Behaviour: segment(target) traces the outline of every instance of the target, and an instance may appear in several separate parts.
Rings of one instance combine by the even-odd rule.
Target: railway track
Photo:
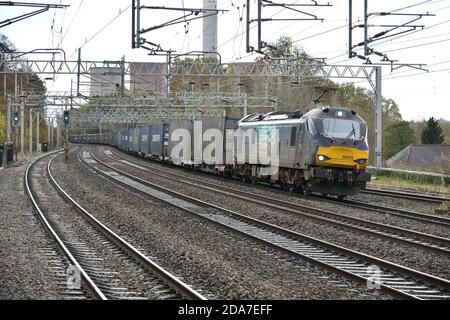
[[[392,226],[371,221],[359,218],[350,217],[346,215],[334,212],[323,210],[262,195],[215,184],[210,182],[204,181],[200,183],[195,179],[178,174],[123,159],[115,159],[119,162],[164,178],[179,182],[212,192],[219,193],[242,200],[262,205],[278,211],[293,215],[306,217],[321,222],[363,233],[372,236],[379,237],[393,241],[415,246],[428,251],[433,251],[446,256],[450,256],[450,239],[435,236],[407,229]]]
[[[205,297],[148,258],[141,252],[108,228],[77,203],[56,181],[51,170],[52,163],[59,155],[50,154],[35,160],[28,166],[25,176],[25,184],[27,192],[43,224],[69,261],[71,266],[80,274],[81,286],[91,298],[104,300],[111,299],[206,299]]]
[[[375,203],[365,201],[361,201],[346,199],[342,200],[327,196],[312,195],[312,197],[330,202],[344,204],[349,207],[352,207],[365,210],[369,210],[374,212],[381,213],[388,215],[396,216],[422,222],[430,223],[446,227],[450,227],[450,218],[409,210],[386,206],[387,205],[379,205]],[[144,165],[149,169],[158,170],[165,173],[167,172],[152,166],[148,166]],[[123,160],[125,159],[116,153],[111,151],[111,155],[113,155]],[[221,185],[209,183],[212,187],[218,187],[222,188],[224,186]],[[177,175],[178,177],[183,178],[188,178],[183,175]],[[169,174],[175,175],[173,172]],[[191,181],[195,181],[193,178]]]
[[[377,204],[369,202],[345,199],[342,200],[330,197],[314,196],[316,198],[324,200],[335,203],[344,204],[347,206],[361,209],[370,210],[381,213],[391,215],[397,216],[414,220],[422,222],[431,223],[443,226],[450,227],[450,218],[443,217],[436,215],[419,212],[392,207]]]
[[[89,152],[84,151],[81,155],[81,159],[94,170],[112,181],[132,190],[154,198],[209,222],[298,259],[302,259],[370,286],[374,288],[378,288],[397,296],[412,299],[450,299],[450,281],[361,253],[324,241],[282,228],[220,207],[171,190],[149,182],[118,169],[98,159]]]
[[[385,196],[389,196],[398,198],[402,198],[412,200],[417,200],[432,203],[440,204],[446,201],[450,201],[450,198],[446,197],[438,196],[423,194],[411,193],[403,191],[391,190],[386,190],[373,188],[369,188],[361,191],[362,193],[367,194]]]

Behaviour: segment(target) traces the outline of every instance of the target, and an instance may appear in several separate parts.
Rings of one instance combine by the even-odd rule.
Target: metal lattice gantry
[[[368,65],[337,65],[315,64],[300,64],[264,63],[242,62],[223,64],[214,63],[182,62],[175,63],[171,66],[169,71],[163,70],[156,64],[134,62],[133,71],[130,70],[131,62],[113,61],[89,61],[39,60],[24,60],[5,61],[5,60],[0,61],[0,73],[25,73],[50,74],[54,75],[59,74],[75,75],[78,74],[89,75],[91,69],[103,67],[119,68],[125,63],[124,73],[128,75],[137,74],[172,76],[237,77],[241,76],[256,77],[294,76],[301,77],[307,76],[314,77],[364,79],[373,78],[375,67]]]
[[[241,94],[237,93],[193,92],[172,92],[168,98],[165,93],[161,92],[153,93],[146,96],[141,95],[121,97],[119,95],[111,96],[89,96],[89,92],[84,95],[76,96],[69,91],[37,92],[29,91],[24,93],[27,98],[27,105],[32,106],[46,105],[59,106],[64,106],[69,105],[71,100],[75,106],[89,105],[91,107],[99,107],[146,108],[165,105],[174,106],[181,105],[201,108],[212,107],[220,108],[241,105],[244,101],[248,106],[274,107],[275,96],[249,96],[245,93]]]
[[[177,61],[162,70],[157,64],[147,63],[136,63],[128,62],[123,59],[115,61],[89,61],[77,60],[73,61],[53,60],[32,60],[22,59],[20,60],[0,60],[0,74],[34,73],[43,75],[50,74],[55,76],[58,74],[77,75],[78,79],[82,76],[89,77],[91,68],[109,67],[120,68],[122,76],[139,74],[140,75],[163,76],[168,78],[181,77],[197,77],[235,79],[243,77],[257,78],[280,77],[289,77],[296,80],[310,78],[351,79],[364,79],[368,81],[375,93],[376,131],[376,165],[381,167],[382,123],[381,92],[381,66],[369,65],[327,65],[323,63],[304,63],[292,61],[285,63],[279,61],[275,63],[262,63],[244,62],[224,64],[212,63]],[[131,109],[138,106],[139,100],[131,99],[127,106]],[[173,106],[169,95],[161,105],[167,108]],[[118,97],[120,103],[114,105],[119,108],[125,97]],[[77,98],[85,97],[77,92]],[[226,107],[226,98],[222,107]],[[177,113],[173,113],[176,117],[181,116]],[[189,102],[184,105],[189,106]]]
[[[80,101],[68,92],[51,92],[47,94],[27,92],[27,106],[32,107],[46,106],[48,111],[54,112],[55,109],[67,108],[68,105],[77,106],[71,110],[71,126],[78,128],[101,128],[102,124],[143,124],[166,119],[194,119],[200,115],[205,117],[226,115],[226,108],[242,108],[245,115],[248,107],[268,108],[268,112],[275,109],[274,97],[268,99],[266,96],[246,98],[246,95],[228,94],[217,95],[210,93],[204,93],[189,95],[178,93],[169,99],[162,94],[146,97],[97,97],[93,98],[85,97]]]
[[[47,110],[58,110],[65,109],[70,105],[75,107],[70,111],[77,116],[71,118],[71,122],[75,121],[77,127],[88,128],[98,128],[100,123],[105,122],[116,124],[125,123],[135,123],[139,120],[138,115],[142,116],[143,123],[147,123],[152,116],[157,119],[180,118],[191,118],[196,112],[206,116],[210,115],[214,116],[231,108],[241,108],[246,116],[248,107],[267,108],[268,112],[276,109],[276,97],[256,96],[249,97],[245,94],[226,94],[200,93],[188,94],[181,92],[175,94],[168,99],[163,93],[146,97],[89,97],[85,96],[80,99],[67,92],[51,92],[47,94],[30,92],[25,92],[27,99],[27,106],[34,108],[46,105]],[[91,116],[94,111],[97,117]]]
[[[193,120],[198,118],[207,117],[225,117],[225,110],[222,108],[210,108],[202,110],[190,107],[174,107],[144,108],[104,108],[96,107],[85,110],[77,110],[75,109],[71,111],[71,128],[83,129],[84,128],[100,128],[101,131],[102,124],[110,124],[114,123],[119,124],[130,124],[135,125],[152,123],[158,121],[172,119],[189,119]]]

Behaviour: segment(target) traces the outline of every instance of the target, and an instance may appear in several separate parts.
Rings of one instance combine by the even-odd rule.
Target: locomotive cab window
[[[346,139],[360,139],[361,135],[360,128],[360,124],[354,120],[345,119],[327,118],[323,118],[323,133],[327,136],[335,138]]]
[[[297,131],[297,127],[292,127],[291,130],[290,145],[291,147],[295,146],[296,140]]]
[[[299,131],[301,135],[306,128],[306,120],[300,120]]]
[[[315,133],[315,127],[314,122],[310,119],[308,119],[306,123],[307,129],[311,135],[314,135]]]

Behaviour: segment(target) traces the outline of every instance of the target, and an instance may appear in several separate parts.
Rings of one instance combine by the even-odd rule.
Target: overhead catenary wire
[[[315,28],[320,25],[323,25],[334,21],[327,20],[323,21],[320,22],[315,24],[311,27],[307,29],[304,29],[293,35],[293,37],[294,37],[307,31],[309,31]],[[273,33],[268,36],[270,37],[285,29],[289,28],[291,26],[296,23],[295,21],[288,24],[288,25],[281,29],[280,29]],[[321,9],[320,7],[316,9],[311,12],[314,13]],[[329,4],[331,4],[338,0],[331,0],[330,2],[329,0]],[[344,20],[346,19],[337,19],[339,21]]]
[[[406,37],[426,29],[429,29],[436,26],[446,22],[449,20],[430,26],[420,29],[414,30],[405,34],[398,35],[393,37],[394,38],[386,39],[376,43],[377,47],[381,44],[388,43],[388,42],[392,43],[393,40],[403,37]],[[393,10],[387,12],[390,13],[397,12],[402,10],[424,4],[429,5],[433,3],[442,2],[442,0],[437,0],[433,1],[431,0],[427,0],[429,1],[424,1],[411,5]],[[340,57],[346,56],[349,53],[344,53],[327,59],[328,62],[332,62],[331,61]],[[350,59],[346,59],[335,63],[340,63],[348,61]],[[369,18],[369,19],[374,17],[373,15],[372,14]],[[430,10],[432,11],[427,11],[430,13],[436,10]],[[378,16],[374,16],[376,17],[380,17]]]
[[[252,52],[248,54],[247,55],[236,58],[226,62],[226,63],[230,63],[238,61],[249,57],[255,55],[255,54],[256,53]],[[247,33],[247,30],[243,30],[240,34],[234,35],[236,36],[232,38],[219,45],[218,48],[219,48],[232,41],[238,36],[243,36],[246,31]],[[279,10],[270,16],[269,18],[272,18],[276,15],[280,13],[286,9],[284,6],[283,8]],[[250,31],[256,27],[254,24],[253,26],[251,26],[249,31]],[[300,1],[298,0],[291,4],[295,4]],[[314,11],[315,12],[320,9],[319,8]],[[337,0],[332,0],[330,3],[334,1],[336,1]],[[285,29],[283,28],[278,31]]]
[[[448,19],[429,26],[424,27],[422,30],[416,30],[411,32],[411,33],[400,35],[396,37],[379,42],[377,45],[383,45],[387,43],[392,43],[392,41],[397,39],[400,38],[406,37],[416,33],[420,31],[427,30],[437,27],[450,22],[450,19]],[[327,59],[327,62],[331,62],[333,60],[347,55],[347,53],[343,53],[338,55]],[[350,59],[345,59],[337,62],[333,62],[336,64],[345,62],[349,60]]]
[[[81,1],[78,7],[77,8],[75,13],[70,22],[68,27],[62,37],[61,42],[61,46],[66,36],[69,32],[72,26],[72,25],[78,14],[80,9],[84,2],[84,0],[81,0]]]
[[[428,5],[429,5],[445,1],[448,1],[446,0],[424,0],[426,1],[421,1],[421,2],[410,5],[404,7],[389,11],[390,13],[394,13],[400,11],[414,7],[425,4]]]
[[[237,37],[235,36],[218,45],[218,49],[234,40]],[[287,9],[284,6],[283,8],[279,10],[270,16],[269,18],[272,18],[276,15],[282,12]],[[255,25],[254,25],[250,27],[250,30],[254,29],[257,26]],[[295,4],[299,2],[301,0],[297,0],[292,3],[293,4]],[[236,36],[239,36],[245,32],[246,32],[245,30],[240,34]]]
[[[383,51],[386,53],[391,52],[405,50],[420,47],[431,45],[439,43],[446,42],[450,41],[450,38],[446,39],[444,39],[430,42],[424,43],[421,44],[404,47],[389,50]]]
[[[67,7],[64,7],[63,17],[61,23],[60,33],[60,37],[58,43],[57,48],[61,48],[62,47],[63,31],[67,9]],[[72,1],[73,0],[70,0],[69,5],[70,6]]]
[[[97,36],[102,32],[109,26],[119,17],[126,11],[131,7],[131,4],[124,9],[120,9],[118,14],[111,20],[105,25],[102,27],[96,32],[88,39],[81,45],[76,49],[74,51],[67,59],[70,59],[77,51],[83,47]],[[67,29],[65,34],[62,39],[63,41],[64,37],[68,32],[70,28],[70,27],[75,19],[77,14],[78,13],[80,8],[84,1],[85,0],[82,0],[79,6],[78,7],[76,12],[70,24],[68,29]],[[55,79],[51,89],[53,88],[58,78],[59,74],[58,74],[56,79]]]
[[[343,24],[345,25],[340,25],[336,27],[322,31],[318,33],[315,33],[309,36],[304,37],[299,39],[292,39],[292,43],[296,43],[302,41],[317,37],[321,35],[325,34],[348,27],[348,23]],[[310,31],[311,29],[316,27],[320,25],[324,25],[331,22],[348,21],[348,19],[337,19],[330,21],[331,20],[326,20],[322,22],[316,24],[310,28],[308,29],[303,30],[295,34],[298,35],[307,31]],[[378,16],[371,16],[370,19],[374,19],[379,18]],[[289,25],[279,30],[280,31],[288,27]],[[337,0],[333,0],[329,2],[330,4]],[[315,12],[321,8],[319,8],[312,12]],[[290,24],[291,26],[294,22]]]
[[[189,46],[190,48],[189,41],[190,36],[189,33],[189,22],[187,20],[185,15],[184,14],[184,19],[185,23],[184,26],[185,30],[184,34],[184,38],[182,46],[182,51],[184,50],[185,42],[186,42],[186,38],[188,38],[188,49],[187,49],[189,52]],[[182,4],[183,11],[185,9],[184,0],[181,0]]]
[[[200,38],[201,40],[202,33],[203,31],[207,31],[215,24],[212,20],[204,29],[203,27],[201,32],[200,30],[193,39],[193,41],[191,42],[191,46],[192,45],[198,41]],[[230,1],[228,0],[224,0],[226,1],[218,2],[218,7],[219,7],[224,3]],[[232,1],[231,2],[232,4]]]
[[[48,42],[48,47],[53,46],[54,28],[55,24],[56,8],[54,8],[53,11],[53,16],[51,20],[50,30]]]
[[[315,38],[325,34],[333,34],[334,31],[340,31],[338,30],[328,30],[317,32],[315,28],[308,30],[303,30],[300,32],[307,32],[310,34],[305,34],[304,38],[293,40],[298,42],[302,41]],[[237,61],[242,60],[248,57],[252,57],[253,55],[254,54],[245,55],[247,56],[238,57],[239,53],[235,53],[233,57],[239,58],[232,61]],[[416,39],[408,40],[403,42],[399,42],[398,44],[403,43],[409,43],[409,41],[419,41],[424,38],[418,38],[420,39]],[[233,41],[236,42],[238,41],[239,34],[235,37]],[[382,45],[389,45],[389,40],[383,40],[386,42]],[[316,33],[311,35],[309,31],[314,31],[312,30],[316,31]],[[338,26],[337,27],[333,27],[330,29],[335,29],[340,27]],[[244,33],[240,33],[241,37]],[[398,71],[402,73],[403,70]],[[176,36],[176,32],[175,34],[174,38]],[[327,23],[327,21],[324,22]],[[65,32],[67,32],[66,29]]]
[[[81,45],[77,48],[80,49],[86,45],[95,38],[107,28],[117,19],[125,12],[131,7],[131,4],[124,9],[120,9],[118,14],[114,17],[107,23],[97,31],[90,37]],[[69,60],[77,51],[76,49],[69,57]]]
[[[243,18],[245,7],[245,2],[242,7],[242,12],[241,14],[240,7],[241,6],[237,6],[236,8],[238,12],[238,20],[236,33],[235,38],[233,41],[233,49],[234,57],[237,57],[235,49],[235,43],[238,36],[239,31],[242,26],[242,30],[243,28]],[[242,43],[243,33],[240,34],[242,34],[241,38],[241,42],[239,50],[240,51]],[[232,6],[234,7],[234,5],[232,2]]]

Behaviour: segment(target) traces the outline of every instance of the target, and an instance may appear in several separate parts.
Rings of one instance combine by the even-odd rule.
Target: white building
[[[90,87],[90,97],[103,96],[109,96],[114,95],[120,92],[121,80],[121,68],[115,67],[94,67],[89,69]]]
[[[131,94],[135,95],[139,95],[151,93],[162,93],[166,91],[166,85],[167,63],[153,63],[134,62],[130,64],[130,90]]]

